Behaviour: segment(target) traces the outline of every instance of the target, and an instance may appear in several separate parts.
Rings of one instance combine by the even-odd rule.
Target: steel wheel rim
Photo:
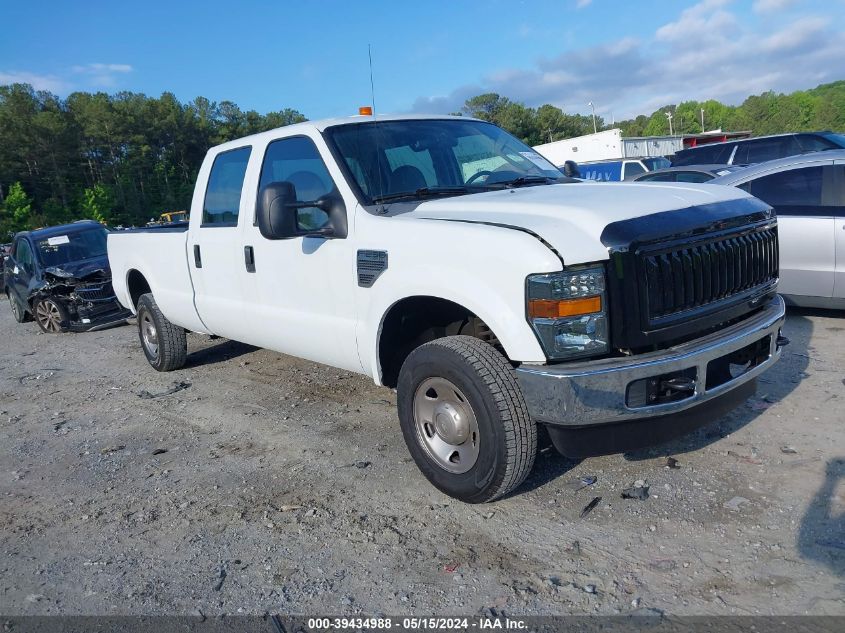
[[[61,315],[58,307],[54,302],[47,300],[42,300],[36,306],[36,317],[40,325],[47,331],[55,334],[61,330]]]
[[[143,345],[150,355],[157,358],[158,354],[158,343],[157,330],[154,322],[149,312],[143,312],[139,321],[139,326]]]
[[[441,377],[431,377],[423,381],[416,390],[413,403],[415,428],[419,443],[434,463],[448,472],[458,474],[467,473],[475,464],[479,456],[480,436],[477,419],[468,400],[461,390],[450,381]]]

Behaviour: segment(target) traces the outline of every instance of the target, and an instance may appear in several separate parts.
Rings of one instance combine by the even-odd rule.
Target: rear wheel
[[[521,484],[533,467],[537,443],[537,430],[530,417],[511,365],[494,347],[476,338],[465,336],[451,336],[432,341],[417,348],[408,357],[401,368],[398,387],[398,403],[400,422],[407,446],[418,467],[434,486],[450,496],[471,503],[487,502],[503,496]]]
[[[54,299],[50,298],[43,298],[36,301],[33,306],[34,317],[41,330],[46,333],[57,333],[67,331],[69,324],[69,316],[65,307]]]
[[[139,338],[145,355],[152,367],[161,372],[176,370],[184,366],[187,356],[187,340],[185,330],[168,321],[161,312],[156,303],[152,294],[148,293],[140,296],[137,307],[137,319],[139,331]]]

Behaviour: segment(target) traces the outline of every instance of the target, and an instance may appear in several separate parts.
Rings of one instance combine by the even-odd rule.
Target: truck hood
[[[470,222],[507,226],[528,231],[539,236],[554,248],[567,265],[608,259],[608,248],[602,243],[601,236],[607,224],[658,213],[749,198],[748,194],[736,188],[705,185],[626,183],[570,183],[509,189],[426,201],[417,205],[408,215],[415,218]]]

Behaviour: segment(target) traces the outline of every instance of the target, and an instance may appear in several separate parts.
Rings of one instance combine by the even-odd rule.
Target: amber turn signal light
[[[528,309],[529,317],[534,318],[547,318],[552,319],[564,317],[576,316],[600,312],[602,308],[601,296],[594,296],[594,297],[559,300],[555,300],[533,299],[528,302]]]
[[[363,106],[359,107],[359,115],[364,116],[370,116],[373,114],[373,110],[371,106]]]

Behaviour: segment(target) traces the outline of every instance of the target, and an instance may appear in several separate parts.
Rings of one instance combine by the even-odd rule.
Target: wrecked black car
[[[18,233],[4,267],[5,292],[10,301],[13,316],[19,323],[33,318],[44,332],[85,331],[100,329],[123,322],[132,314],[118,303],[112,287],[106,248],[106,229],[94,221],[82,221],[71,224]]]

